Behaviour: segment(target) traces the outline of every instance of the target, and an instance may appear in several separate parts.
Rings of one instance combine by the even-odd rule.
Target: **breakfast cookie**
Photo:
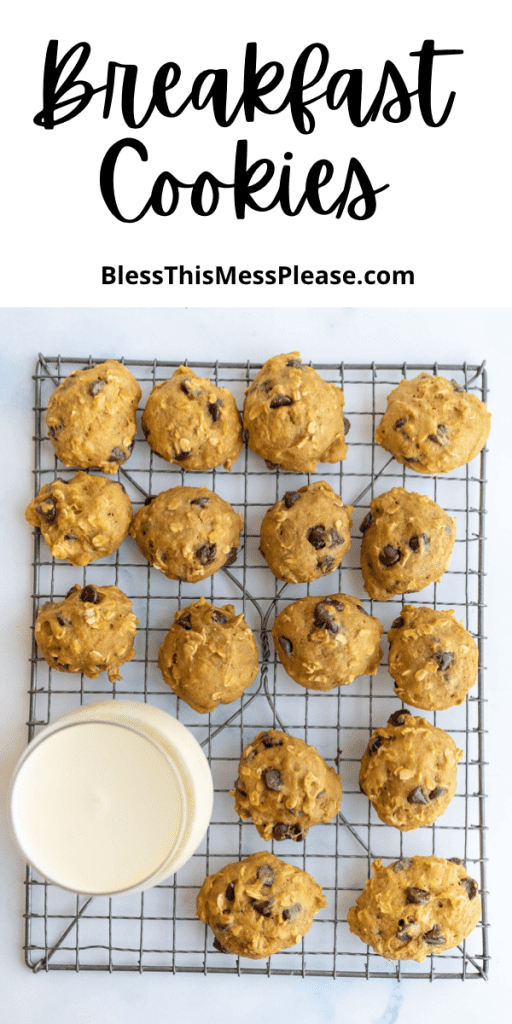
[[[326,481],[318,481],[293,491],[287,491],[282,499],[267,511],[261,526],[260,550],[275,576],[290,583],[308,582],[327,574],[337,568],[350,547],[350,535],[352,506],[343,506],[342,500]]]
[[[370,800],[380,820],[403,831],[409,831],[424,825],[429,825],[443,814],[455,794],[457,778],[457,764],[463,754],[448,734],[420,717],[414,717],[405,708],[391,714],[386,727],[377,729],[372,735],[362,759],[359,779],[360,787]]]
[[[74,371],[58,386],[51,396],[45,416],[50,438],[58,458],[67,466],[86,468],[94,467],[110,474],[117,472],[119,465],[127,461],[133,449],[136,430],[136,411],[141,395],[141,389],[135,378],[124,365],[113,359],[100,364]]]
[[[156,384],[149,397],[141,421],[141,427],[152,450],[167,461],[175,463],[187,470],[207,470],[222,465],[230,471],[240,454],[243,445],[241,417],[234,398],[229,390],[215,386],[209,379],[199,377],[189,368],[181,365],[170,379]]]
[[[401,610],[399,617],[394,621],[388,635],[390,646],[388,661],[388,669],[393,678],[396,696],[410,705],[426,710],[442,710],[462,703],[468,691],[477,682],[478,668],[478,647],[473,637],[454,616],[454,610],[435,610],[431,608],[405,605]]]
[[[302,364],[298,351],[269,358],[246,391],[243,421],[248,447],[266,460],[269,469],[279,468],[296,472],[315,472],[317,462],[338,462],[346,457],[345,432],[349,429],[343,418],[344,393],[340,388],[326,381],[313,368]]]
[[[215,709],[219,703],[228,704],[240,697],[257,676],[259,667],[257,646],[253,633],[241,614],[235,614],[234,607],[228,604],[217,609],[202,597],[198,601],[176,612],[174,621],[159,650],[158,665],[166,683],[197,712],[207,713]]]
[[[133,514],[130,500],[121,484],[98,476],[80,472],[66,481],[59,478],[48,484],[43,485],[39,493],[29,504],[24,515],[31,525],[39,528],[54,558],[67,560],[74,565],[83,565],[111,554],[118,548],[128,533]]]
[[[484,447],[490,432],[491,416],[484,403],[473,394],[467,392],[454,381],[450,381],[443,377],[423,373],[414,379],[404,380],[388,395],[386,411],[376,430],[375,440],[400,463],[407,465],[416,472],[434,475],[447,472],[470,462]]]
[[[380,859],[373,862],[374,875],[356,901],[356,906],[349,908],[347,916],[350,931],[356,934],[379,954],[390,960],[412,960],[423,962],[429,954],[442,952],[458,945],[472,932],[480,918],[481,904],[476,881],[467,875],[466,869],[458,859],[448,860],[432,855],[400,860],[385,866]]]
[[[306,597],[286,606],[275,620],[272,630],[276,652],[286,671],[296,682],[305,687],[317,690],[329,690],[341,685],[347,685],[360,675],[376,675],[382,655],[379,643],[383,628],[380,622],[365,611],[359,599],[345,594],[335,594],[327,597],[312,596]]]
[[[426,496],[396,487],[370,501],[370,511],[361,524],[360,528],[363,535],[361,550],[361,563],[365,589],[372,599],[386,601],[394,595],[419,591],[435,581],[439,582],[449,564],[455,539],[455,521],[437,504]]]
[[[240,761],[238,778],[231,793],[235,798],[235,809],[243,820],[251,819],[264,840],[303,840],[311,826],[331,821],[339,811],[342,794],[341,780],[334,768],[327,765],[314,746],[308,745],[302,739],[271,729],[257,735],[244,750]]]
[[[45,603],[39,610],[35,624],[35,637],[38,648],[49,665],[57,670],[72,673],[82,672],[89,678],[95,678],[103,671],[107,671],[110,682],[121,679],[119,666],[135,657],[133,642],[139,622],[132,611],[132,603],[121,590],[114,586],[81,586],[76,584],[62,601]]]
[[[228,502],[205,487],[177,486],[161,493],[157,497],[149,496],[134,517],[130,532],[144,557],[157,569],[164,573],[168,578],[190,582],[197,582],[208,577],[222,567],[231,565],[236,559],[243,522],[242,516],[236,513]]]
[[[261,959],[295,945],[310,930],[314,915],[327,904],[321,888],[308,873],[279,859],[269,852],[258,852],[242,861],[228,865],[205,879],[197,899],[197,916],[212,929],[215,935],[214,946],[219,952],[256,959]]]

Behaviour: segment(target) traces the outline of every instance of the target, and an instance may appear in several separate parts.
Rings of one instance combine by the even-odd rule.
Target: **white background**
[[[511,419],[509,387],[512,360],[508,354],[512,313],[505,310],[110,310],[16,310],[0,310],[0,341],[3,357],[0,369],[0,433],[4,442],[0,558],[2,570],[2,697],[0,701],[1,796],[0,869],[0,1021],[18,1024],[98,1024],[184,1021],[191,1024],[257,1024],[272,1020],[288,1024],[395,1024],[459,1024],[481,1024],[482,1020],[508,1020],[512,989],[509,965],[511,811],[509,755],[511,710],[509,661],[505,639],[510,634],[510,507],[512,499],[510,445]],[[164,975],[41,973],[35,976],[22,963],[23,866],[7,838],[5,794],[12,768],[26,741],[30,649],[32,536],[23,512],[32,495],[33,381],[38,350],[48,355],[155,357],[165,359],[208,358],[263,360],[273,353],[299,348],[305,361],[429,361],[478,363],[487,357],[493,425],[489,445],[487,515],[486,710],[488,767],[486,771],[489,874],[489,901],[491,966],[489,982],[471,981],[404,982],[318,979]]]
[[[90,0],[84,5],[63,0],[31,1],[4,11],[2,78],[4,160],[3,263],[0,279],[4,305],[232,305],[496,306],[509,304],[509,261],[505,243],[510,232],[509,143],[509,4],[502,0],[431,0],[427,3],[335,0],[260,0],[253,4],[224,0],[180,4],[166,0]],[[207,67],[228,68],[232,99],[240,95],[245,43],[257,40],[261,62],[276,59],[285,64],[287,81],[297,56],[309,42],[324,41],[331,51],[330,69],[363,68],[365,109],[376,94],[385,58],[393,59],[412,90],[419,61],[407,55],[429,37],[441,48],[462,48],[465,56],[436,58],[434,76],[435,110],[441,111],[451,88],[457,93],[451,117],[443,128],[426,128],[417,111],[401,126],[379,120],[359,130],[350,124],[345,110],[330,113],[320,102],[311,108],[319,122],[313,136],[299,136],[287,111],[273,118],[259,114],[252,125],[240,120],[225,130],[215,124],[211,111],[190,110],[174,121],[155,115],[144,129],[131,132],[120,118],[118,92],[110,119],[102,120],[102,94],[79,117],[49,132],[32,124],[40,108],[44,58],[48,39],[59,38],[63,52],[82,39],[92,44],[92,55],[83,75],[96,86],[104,85],[108,60],[138,64],[140,75],[140,112],[148,105],[154,73],[164,61],[175,60],[183,69],[183,84],[175,92],[183,98],[195,75]],[[285,150],[291,149],[297,194],[310,166],[319,158],[330,158],[336,167],[332,198],[341,191],[350,156],[358,157],[375,185],[391,184],[377,199],[377,213],[366,223],[303,211],[295,220],[280,213],[248,213],[246,221],[236,221],[229,192],[212,218],[200,218],[191,211],[187,192],[172,218],[160,218],[151,213],[138,224],[120,224],[107,210],[99,191],[99,168],[109,146],[125,136],[140,138],[149,150],[149,163],[142,165],[134,154],[124,157],[120,174],[126,206],[135,211],[144,204],[156,175],[165,169],[190,182],[205,168],[231,181],[236,141],[247,138],[252,159],[268,156],[281,168]],[[127,269],[158,268],[168,264],[209,267],[221,264],[253,269],[298,264],[303,268],[380,269],[414,269],[415,286],[185,287],[101,286],[101,265],[122,265]]]

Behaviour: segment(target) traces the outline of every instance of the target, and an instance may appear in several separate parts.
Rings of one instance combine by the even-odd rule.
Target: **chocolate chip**
[[[220,409],[223,405],[222,399],[218,399],[213,403],[208,403],[208,411],[214,423],[219,419],[220,413]]]
[[[292,839],[295,841],[303,841],[305,835],[301,828],[298,824],[294,825],[290,825],[283,823],[277,823],[273,826],[272,835],[275,840],[280,841],[287,839]]]
[[[406,709],[401,709],[396,711],[389,717],[388,721],[388,725],[397,726],[403,726],[408,721],[408,717],[412,717],[411,712]]]
[[[267,918],[271,916],[274,899],[258,901],[253,901],[253,907],[256,912],[262,916]]]
[[[347,435],[350,430],[351,424],[347,417],[343,416],[344,429],[344,433],[346,437]]]
[[[262,881],[263,885],[269,887],[273,884],[275,876],[272,867],[268,864],[263,864],[258,867],[257,873],[257,878]]]
[[[156,495],[150,495],[145,499],[144,504],[144,506],[148,506],[153,500],[155,500]]]
[[[284,494],[283,500],[284,504],[287,509],[290,509],[293,505],[301,496],[298,491],[289,491]]]
[[[451,857],[453,858],[449,858],[450,862],[451,862],[458,865],[464,865],[464,861],[461,859],[457,857]]]
[[[218,938],[215,938],[213,943],[213,947],[218,951],[223,954],[227,954],[228,950],[223,947],[220,942]],[[183,389],[183,384],[182,387]]]
[[[232,547],[229,552],[225,562],[224,561],[224,566],[229,566],[233,564],[236,560],[238,552],[238,547]]]
[[[248,796],[247,795],[246,789],[245,789],[241,779],[238,777],[235,782],[234,787],[236,791],[240,794],[244,796]]]
[[[64,538],[65,540],[76,541],[77,537],[73,534],[64,534]]]
[[[195,554],[195,556],[202,566],[209,566],[215,559],[217,550],[215,544],[206,544],[198,548]]]
[[[417,553],[420,549],[420,544],[419,537],[417,536],[413,536],[409,541],[409,546],[413,552]]]
[[[265,733],[260,737],[259,741],[266,749],[272,748],[278,746],[282,746],[282,738],[272,736],[270,733]]]
[[[230,902],[234,902],[235,894],[235,890],[234,883],[229,883],[225,891],[226,899]]]
[[[302,368],[302,363],[299,361],[294,359],[290,359],[292,360],[287,361],[286,366],[289,367]]]
[[[429,800],[432,801],[437,799],[446,793],[447,791],[446,787],[441,787],[437,786],[429,794]]]
[[[109,457],[107,461],[110,462],[122,462],[126,460],[127,456],[125,452],[119,447],[113,448]]]
[[[49,523],[52,523],[56,517],[56,507],[57,503],[56,499],[52,497],[44,498],[42,505],[36,507],[36,512]],[[43,508],[43,504],[51,506],[48,508]]]
[[[66,597],[68,597],[76,592],[76,587],[80,585],[73,585],[70,589],[66,594]]]
[[[190,505],[196,505],[202,508],[206,507],[209,503],[209,498],[205,496],[201,496],[190,500]]]
[[[396,629],[400,628],[404,626],[404,620],[402,616],[398,616],[393,622],[391,627],[392,629]]]
[[[427,439],[439,446],[440,444],[441,446],[441,440],[440,442],[436,435],[430,434],[427,437]]]
[[[442,934],[438,925],[434,925],[432,929],[425,933],[423,937],[425,942],[430,945],[437,946],[445,944],[446,940],[445,936]]]
[[[369,617],[370,617],[369,612],[361,605],[356,605],[356,607],[360,612]]]
[[[406,904],[424,905],[430,900],[430,894],[428,891],[414,887],[408,887],[406,891]]]
[[[278,640],[282,650],[286,655],[291,655],[293,650],[293,645],[291,641],[287,638],[283,636],[279,636]]]
[[[395,862],[394,867],[395,873],[404,870],[408,870],[412,864],[412,860],[409,858],[404,858]]]
[[[464,393],[464,388],[461,387],[455,380],[451,380],[450,382],[455,392],[460,393]]]
[[[397,549],[390,545],[385,545],[383,549],[379,554],[379,560],[384,567],[389,567],[397,563],[401,557],[401,553],[399,549]]]
[[[404,426],[406,422],[406,418],[399,418],[395,423],[393,427],[394,431],[395,430],[399,429]]]
[[[277,395],[271,400],[270,404],[270,408],[273,409],[289,406],[294,403],[291,397],[284,395]]]
[[[328,630],[333,634],[337,634],[339,630],[338,625],[334,619],[333,614],[329,609],[326,602],[321,601],[315,606],[314,613],[314,617],[313,621],[316,628]]]
[[[179,451],[174,454],[174,458],[178,461],[180,462],[186,460],[192,453],[191,449],[190,451]]]
[[[217,611],[215,611],[212,615],[210,620],[219,624],[226,624],[226,618],[221,612]]]
[[[283,920],[292,920],[298,916],[302,911],[302,906],[297,903],[288,908],[285,908],[282,913]]]
[[[334,566],[335,562],[334,558],[330,556],[327,556],[321,560],[317,560],[317,566],[321,569],[324,574],[326,574],[330,572]]]
[[[179,626],[188,631],[192,629],[191,618],[190,614],[179,618],[175,620],[175,624]]]
[[[98,604],[100,599],[97,591],[95,587],[91,585],[87,585],[87,586],[83,588],[80,594],[80,601],[87,603]]]
[[[411,457],[405,457],[404,455],[404,461],[408,463],[417,463],[419,460],[417,458]]]
[[[376,753],[382,744],[383,738],[379,736],[375,736],[369,741],[368,748],[368,752],[370,756]]]
[[[410,941],[412,937],[405,929],[405,922],[402,920],[397,923],[399,923],[399,927],[396,933],[396,938],[400,941],[405,943]]]
[[[364,533],[373,523],[373,515],[371,511],[367,513],[360,526],[360,532]]]
[[[57,621],[59,625],[64,626],[69,626],[71,625],[71,621],[64,619],[61,613],[57,614]]]
[[[438,433],[442,435],[447,435],[448,433],[448,428],[443,424],[438,424],[437,429]]]
[[[190,393],[189,383],[188,381],[184,381],[180,384],[180,388],[182,392],[189,396],[191,392]]]
[[[317,525],[309,530],[307,534],[307,541],[317,550],[324,548],[327,544],[329,538],[325,528],[321,525]]]
[[[94,397],[104,388],[107,382],[101,379],[96,379],[91,383],[89,391],[91,395]]]
[[[49,432],[50,436],[54,439],[58,437],[58,436],[64,428],[64,423],[60,423],[57,427],[50,426],[49,428]]]
[[[437,663],[437,671],[445,671],[452,665],[454,661],[454,657],[453,653],[444,651],[434,652],[434,659]]]
[[[428,800],[423,793],[421,786],[417,786],[408,795],[407,799],[410,804],[424,805],[428,804]]]
[[[268,790],[277,792],[281,790],[283,785],[281,774],[276,768],[267,768],[262,773],[262,778],[266,787]]]
[[[469,899],[472,900],[476,897],[478,889],[477,882],[472,878],[468,876],[460,880],[459,884],[465,888]]]
[[[265,462],[267,469],[272,470],[280,469],[279,464],[272,462],[269,460],[265,459]]]
[[[330,548],[344,544],[344,537],[334,528],[329,529],[329,535],[331,543],[329,545]]]

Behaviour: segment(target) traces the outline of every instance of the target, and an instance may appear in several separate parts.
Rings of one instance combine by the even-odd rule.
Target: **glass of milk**
[[[111,700],[80,707],[45,727],[31,742],[16,765],[11,788],[11,815],[14,837],[25,859],[49,882],[84,895],[109,895],[141,891],[162,881],[181,867],[199,846],[210,821],[213,802],[213,781],[206,757],[190,731],[169,714],[149,704],[132,701]]]

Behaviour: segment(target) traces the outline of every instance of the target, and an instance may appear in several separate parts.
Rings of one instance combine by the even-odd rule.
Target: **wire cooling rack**
[[[113,687],[115,697],[148,701],[178,717],[193,733],[208,756],[215,784],[214,816],[205,838],[192,859],[173,877],[141,894],[88,900],[53,887],[28,867],[26,875],[25,958],[31,970],[184,972],[382,978],[487,978],[488,960],[484,793],[484,585],[485,451],[468,466],[439,477],[423,476],[401,466],[373,442],[375,427],[386,405],[386,395],[402,379],[424,370],[449,376],[485,401],[488,385],[484,365],[341,364],[314,364],[318,372],[345,389],[345,413],[351,422],[347,460],[336,465],[320,464],[314,476],[267,470],[263,461],[245,447],[231,474],[221,469],[205,473],[187,472],[154,456],[139,431],[132,457],[118,473],[137,511],[145,497],[181,483],[210,486],[244,515],[243,546],[234,565],[195,585],[170,581],[147,564],[129,537],[114,555],[81,568],[53,561],[37,530],[34,541],[33,612],[46,600],[61,599],[74,583],[119,586],[132,600],[139,623],[135,660],[121,667],[123,679]],[[384,656],[378,674],[326,693],[302,689],[287,676],[270,647],[267,631],[282,606],[308,593],[323,595],[338,592],[356,594],[388,630],[404,602],[453,609],[479,643],[479,679],[463,706],[436,713],[418,712],[449,732],[466,753],[459,766],[457,795],[437,823],[405,834],[382,824],[358,784],[359,763],[370,735],[398,706]],[[322,887],[328,901],[301,944],[262,961],[233,958],[213,949],[213,935],[195,916],[195,900],[205,875],[267,846],[251,823],[238,821],[230,794],[242,750],[258,731],[274,726],[282,728],[316,746],[327,762],[339,768],[344,790],[341,812],[332,823],[313,827],[303,844],[273,841],[271,848],[280,858],[307,870]],[[370,875],[371,860],[430,854],[462,858],[479,881],[483,910],[481,923],[460,947],[429,957],[425,963],[385,961],[349,932],[345,916]],[[156,665],[158,650],[177,610],[202,594],[214,604],[232,603],[246,617],[260,644],[261,674],[242,699],[205,716],[197,714],[166,687]],[[382,603],[370,601],[363,590],[359,561],[360,525],[372,497],[397,485],[428,495],[457,519],[457,537],[450,567],[441,581],[416,594]],[[259,527],[265,511],[289,489],[295,489],[313,479],[326,479],[355,510],[351,549],[337,571],[309,585],[286,585],[274,578],[259,552]],[[103,672],[97,680],[54,671],[32,646],[29,739],[56,717],[77,706],[112,697],[112,688]],[[104,360],[40,356],[35,375],[35,494],[45,482],[75,473],[59,464],[46,434],[44,414],[52,389],[75,368]],[[262,364],[208,362],[188,364],[197,372],[232,390],[241,409],[244,391]],[[123,360],[143,387],[142,408],[154,384],[169,377],[179,362]]]

